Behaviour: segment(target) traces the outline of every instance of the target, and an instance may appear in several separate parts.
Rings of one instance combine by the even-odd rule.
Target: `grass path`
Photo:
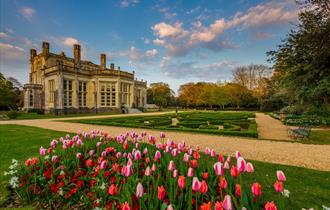
[[[198,145],[203,148],[206,147],[214,148],[218,152],[220,152],[226,155],[232,155],[238,149],[244,156],[249,159],[268,162],[308,168],[326,171],[330,171],[330,145],[319,145],[303,144],[295,142],[260,140],[238,137],[221,136],[181,132],[167,131],[166,133],[167,137],[177,141],[185,140],[187,144]],[[143,131],[144,129],[117,127],[95,125],[66,122],[61,122],[50,119],[43,119],[41,120],[24,120],[0,122],[0,124],[6,123],[24,125],[33,126],[60,131],[71,132],[75,132],[78,130],[89,131],[95,129],[100,129],[105,131],[112,135],[116,135],[124,132],[133,130],[139,132]],[[148,130],[148,133],[155,136],[159,137],[159,131],[155,130]],[[148,113],[144,115],[158,115],[161,113]],[[109,116],[96,116],[99,118],[109,117]],[[64,118],[67,119],[79,119],[77,118]],[[117,117],[119,116],[113,115],[111,117]],[[84,117],[85,120],[88,117]]]

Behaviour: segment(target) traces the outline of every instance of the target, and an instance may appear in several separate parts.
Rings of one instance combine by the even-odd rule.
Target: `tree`
[[[0,109],[3,110],[13,109],[17,109],[17,104],[19,101],[20,91],[19,89],[14,87],[12,82],[5,78],[3,74],[1,72],[0,74]]]
[[[279,45],[278,49],[267,53],[270,61],[274,63],[275,75],[276,82],[274,84],[279,87],[287,89],[290,94],[301,104],[329,104],[330,90],[330,44],[329,40],[330,34],[330,2],[327,0],[307,0],[299,3],[302,9],[299,15],[299,23],[296,30],[292,30],[282,44]]]
[[[147,92],[148,103],[153,103],[157,105],[161,108],[163,107],[167,107],[169,105],[174,105],[175,102],[174,91],[170,89],[169,85],[165,83],[159,82],[161,83],[152,83],[148,89]]]

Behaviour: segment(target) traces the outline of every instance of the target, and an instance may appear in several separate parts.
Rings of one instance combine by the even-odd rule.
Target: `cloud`
[[[258,40],[267,39],[273,37],[273,34],[268,32],[257,32],[259,31],[252,33],[249,35],[253,38],[251,39]]]
[[[190,15],[191,14],[195,13],[200,10],[201,7],[200,6],[196,6],[196,7],[186,12],[186,14]]]
[[[134,6],[139,3],[139,0],[121,0],[120,2],[120,6],[125,8],[128,7]]]
[[[62,44],[68,47],[71,47],[75,44],[79,44],[79,41],[76,39],[72,37],[65,37],[67,38],[62,38]]]
[[[158,55],[158,53],[157,49],[150,49],[152,50],[147,50],[145,53],[146,56],[149,57],[156,57],[154,56]]]
[[[9,44],[4,43],[0,43],[0,51],[1,57],[0,55],[1,63],[5,62],[16,61],[24,61],[25,57],[25,51],[23,48],[19,47]]]
[[[164,16],[164,18],[170,20],[175,18],[177,14],[172,12],[170,12],[168,7],[164,7],[166,8],[160,8],[158,11],[162,13]]]
[[[173,25],[165,23],[166,22],[160,22],[162,23],[155,24],[152,28],[152,29],[157,36],[161,38],[169,37],[176,38],[181,38],[187,35],[188,33],[188,32],[182,29],[182,23],[178,22]]]
[[[10,37],[9,35],[4,32],[0,32],[0,38],[2,39],[6,39]]]
[[[20,12],[20,13],[23,17],[29,21],[32,21],[36,13],[36,12],[33,8],[29,7],[22,7],[19,12]]]
[[[194,78],[201,79],[209,81],[216,81],[222,79],[227,79],[232,75],[232,71],[235,67],[239,66],[239,63],[231,61],[224,60],[204,65],[197,64],[196,62],[186,62],[174,63],[170,61],[165,59],[166,61],[160,66],[165,75],[174,78]]]

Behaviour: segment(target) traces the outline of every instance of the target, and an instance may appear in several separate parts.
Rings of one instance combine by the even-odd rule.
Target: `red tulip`
[[[208,187],[206,182],[203,180],[200,185],[200,187],[199,191],[203,194],[204,194],[208,191]]]
[[[231,169],[230,174],[231,172],[231,176],[236,177],[238,176],[238,172],[236,167],[234,166],[232,166]]]
[[[220,178],[220,186],[222,189],[226,189],[227,187],[227,182],[225,178],[221,177]]]
[[[128,149],[128,143],[125,141],[123,145],[123,149],[126,150]]]
[[[182,190],[185,186],[185,177],[183,176],[179,176],[178,181],[178,185]]]
[[[187,176],[189,177],[193,177],[194,176],[194,172],[193,168],[189,168],[188,171]]]
[[[215,206],[214,210],[223,210],[223,206],[221,201],[217,201],[215,204]]]
[[[219,162],[223,163],[224,161],[224,157],[220,154],[219,153],[218,160]]]
[[[159,200],[163,200],[165,196],[165,188],[162,186],[158,186],[158,198]]]
[[[116,195],[117,193],[117,186],[114,184],[113,184],[109,187],[108,192],[108,194],[112,195]]]
[[[276,181],[274,184],[274,188],[276,192],[283,192],[284,188],[283,187],[283,182],[279,181]]]
[[[260,196],[262,192],[261,191],[261,185],[258,183],[256,182],[252,184],[251,190],[254,196],[256,197]]]
[[[190,161],[190,166],[193,168],[197,168],[198,164],[198,161],[194,159]]]
[[[130,210],[131,209],[128,202],[124,202],[126,203],[122,204],[122,206],[121,210]]]
[[[212,205],[211,202],[207,202],[209,203],[202,203],[204,204],[200,206],[201,208],[199,209],[204,210],[211,210],[212,208],[211,209]]]
[[[201,184],[197,177],[194,177],[192,183],[192,190],[195,191],[199,191]]]
[[[194,151],[193,156],[193,158],[198,160],[200,157],[200,155],[198,151]]]
[[[238,184],[237,183],[235,189],[235,193],[239,198],[241,195],[241,186]]]
[[[271,202],[267,202],[265,205],[265,210],[277,210],[277,208],[274,202],[272,200]]]
[[[246,166],[246,169],[248,173],[253,173],[254,172],[254,168],[252,164],[253,163],[248,162]]]
[[[204,172],[202,176],[203,178],[203,179],[207,180],[208,178],[208,172]]]

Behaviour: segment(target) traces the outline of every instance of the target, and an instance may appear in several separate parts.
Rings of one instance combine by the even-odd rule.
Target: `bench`
[[[297,128],[288,128],[288,133],[289,137],[296,139],[303,138],[308,138],[310,134],[311,130],[311,126],[307,125],[302,125]]]

